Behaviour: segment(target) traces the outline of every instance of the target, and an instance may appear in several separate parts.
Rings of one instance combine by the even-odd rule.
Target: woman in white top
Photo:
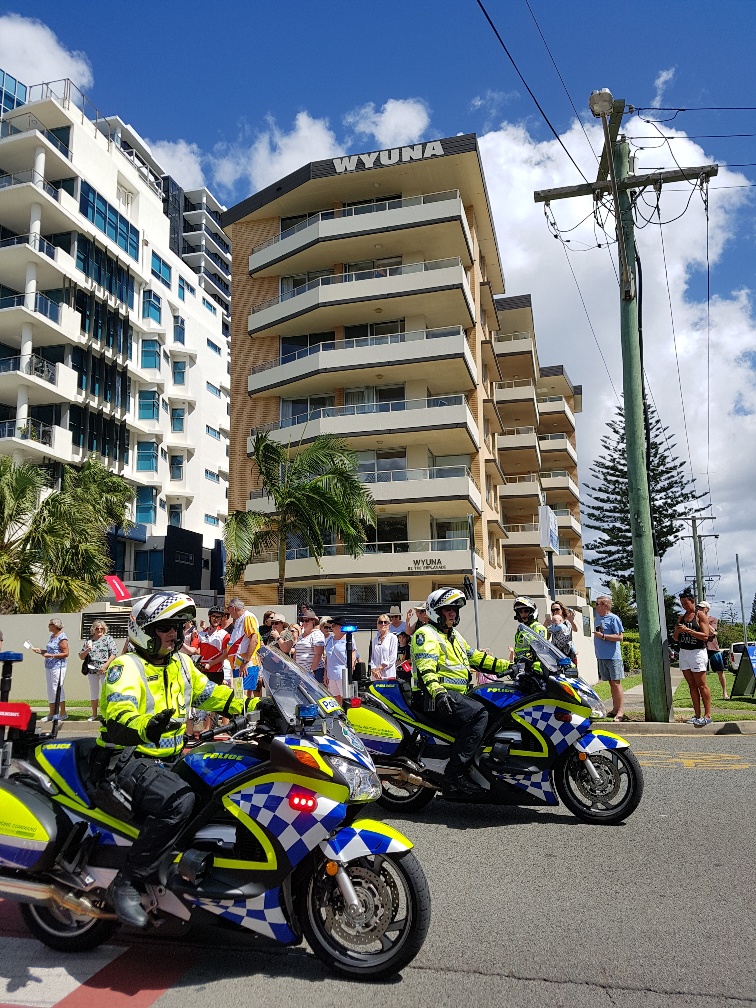
[[[372,679],[381,679],[396,678],[396,664],[398,649],[397,636],[390,631],[390,619],[386,613],[378,617],[377,626],[377,633],[372,643],[370,667]]]
[[[317,680],[322,683],[324,679],[324,661],[325,637],[319,629],[319,618],[313,613],[302,617],[302,633],[296,641],[294,647],[296,663],[306,672],[313,674]]]

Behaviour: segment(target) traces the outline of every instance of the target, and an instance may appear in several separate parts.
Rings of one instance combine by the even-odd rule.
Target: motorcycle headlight
[[[602,700],[588,685],[581,682],[577,689],[580,695],[581,701],[591,708],[591,719],[604,718],[607,714],[606,706]]]
[[[344,777],[349,787],[351,800],[374,800],[381,796],[381,785],[377,774],[357,764],[343,758],[329,755],[329,760],[334,769]]]

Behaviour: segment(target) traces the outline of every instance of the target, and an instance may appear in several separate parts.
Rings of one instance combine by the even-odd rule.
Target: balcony
[[[542,484],[544,491],[549,491],[552,499],[556,502],[560,502],[571,497],[575,500],[579,500],[579,490],[577,485],[566,470],[552,470],[550,471],[545,471],[540,474]]]
[[[0,174],[0,217],[3,221],[4,226],[19,234],[28,232],[30,224],[32,204],[42,204],[41,229],[46,233],[69,232],[73,226],[73,219],[71,213],[78,211],[78,205],[68,194],[60,191],[45,178],[33,170],[12,173]]]
[[[577,465],[577,455],[576,450],[565,433],[556,433],[547,435],[540,435],[538,439],[539,447],[542,454],[544,465],[563,464],[570,464]]]
[[[279,335],[293,335],[302,331],[302,316],[310,315],[305,324],[315,331],[329,331],[337,325],[362,324],[367,316],[366,302],[391,300],[391,317],[401,317],[421,313],[430,321],[468,327],[475,322],[474,302],[468,285],[466,272],[459,257],[414,263],[322,277],[254,306],[248,321],[249,334],[253,334],[275,326]]]
[[[0,161],[7,172],[23,172],[26,167],[34,164],[36,150],[41,147],[45,152],[45,172],[53,178],[69,177],[75,173],[71,165],[72,154],[69,148],[37,119],[29,113],[18,113],[0,123]]]
[[[25,288],[27,267],[31,262],[36,266],[37,284],[40,289],[53,289],[62,286],[61,271],[74,264],[71,258],[38,234],[25,234],[0,241],[0,269],[5,286],[20,291]],[[67,260],[65,265],[59,261],[59,255]]]
[[[562,428],[575,429],[575,417],[564,396],[555,395],[551,396],[537,396],[537,402],[541,421],[551,429],[556,430]]]
[[[194,248],[194,240],[200,241],[210,239],[219,250],[227,256],[230,256],[231,250],[230,244],[219,234],[207,226],[204,222],[196,223],[197,224],[184,221],[182,228],[184,236],[189,235],[189,240],[184,242],[196,251],[200,251],[199,247]]]
[[[508,476],[505,483],[499,487],[499,497],[509,499],[523,506],[530,506],[537,507],[542,501],[541,483],[538,474],[530,473],[517,476]],[[530,498],[536,498],[533,502]]]
[[[14,420],[0,422],[0,455],[13,455],[20,454],[28,460],[38,462],[51,458],[68,463],[72,460],[72,437],[70,431],[61,427],[48,425],[34,419],[30,419],[24,422]]]
[[[565,548],[560,548],[558,553],[554,553],[554,569],[563,570],[567,569],[576,570],[582,573],[584,570],[584,563],[582,558],[574,550]]]
[[[532,547],[537,550],[541,550],[540,536],[540,527],[538,523],[517,523],[513,524],[506,524],[505,528],[508,536],[507,547]]]
[[[30,405],[40,405],[58,402],[69,402],[75,399],[77,391],[77,376],[73,369],[60,364],[53,364],[36,355],[23,357],[19,356],[0,359],[0,402],[15,404],[19,385],[25,385],[27,390],[27,400]]]
[[[435,392],[469,390],[475,387],[476,368],[462,327],[448,327],[437,329],[345,340],[320,345],[282,357],[253,369],[248,378],[249,395],[269,394],[274,389],[285,388],[287,396],[331,390],[334,385],[334,374],[339,374],[339,384],[347,386],[366,383],[366,369],[380,370],[385,384],[404,383],[407,378],[407,367],[415,364],[432,365],[432,383]]]
[[[575,536],[580,537],[582,534],[581,522],[572,513],[569,509],[559,508],[554,508],[553,511],[557,519],[557,523],[559,531],[568,531],[574,533]]]
[[[389,232],[392,254],[403,255],[423,247],[432,247],[440,257],[460,255],[466,267],[472,263],[473,245],[459,191],[453,190],[324,211],[316,214],[253,249],[249,261],[250,274],[262,275],[281,272],[281,267],[276,265],[287,259],[285,270],[294,274],[322,267],[327,250],[323,248],[328,242],[339,241],[338,254],[341,260],[354,262],[374,258],[376,237]]]
[[[501,462],[503,470],[507,473],[541,468],[541,458],[538,439],[535,428],[531,426],[505,428],[497,438],[497,451],[502,453]]]
[[[505,589],[515,596],[524,595],[529,597],[534,596],[547,596],[547,590],[546,581],[541,573],[514,573],[504,572],[502,576],[502,583]]]
[[[251,453],[254,434],[269,430],[274,441],[295,445],[312,441],[321,434],[332,434],[350,439],[350,447],[355,450],[375,448],[376,434],[380,435],[387,448],[406,443],[407,434],[422,432],[425,444],[437,454],[459,454],[479,449],[478,430],[464,396],[460,394],[399,401],[317,409],[307,414],[297,415],[268,426],[254,429],[248,441],[247,452]]]
[[[320,567],[307,550],[287,550],[286,575],[287,583],[325,578],[369,579],[415,575],[434,576],[438,574],[470,574],[470,552],[468,539],[459,539],[427,540],[397,542],[367,543],[365,553],[355,559],[345,554],[341,545],[327,547],[328,553],[321,558]],[[278,563],[274,554],[264,554],[246,568],[244,579],[246,584],[257,584],[276,581],[278,577]],[[483,558],[476,553],[476,573],[482,578],[484,570]]]
[[[35,345],[40,346],[58,345],[66,341],[81,343],[83,339],[80,333],[81,321],[79,313],[66,305],[60,305],[41,294],[16,294],[0,298],[0,342],[20,348],[22,326],[25,321],[33,324]]]

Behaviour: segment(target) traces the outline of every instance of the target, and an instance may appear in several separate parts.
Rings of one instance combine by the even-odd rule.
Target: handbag
[[[90,674],[89,661],[89,656],[88,654],[82,663],[81,670],[82,675],[86,676]]]

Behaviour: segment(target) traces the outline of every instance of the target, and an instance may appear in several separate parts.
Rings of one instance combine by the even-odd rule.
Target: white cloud
[[[676,71],[676,67],[672,67],[661,71],[655,80],[654,85],[656,91],[655,96],[651,103],[652,107],[657,107],[661,106],[667,86],[674,78]]]
[[[378,112],[372,102],[351,111],[343,118],[344,125],[353,130],[357,137],[365,136],[374,137],[380,148],[389,148],[414,143],[422,138],[430,123],[430,113],[425,103],[419,99],[389,99]]]
[[[201,150],[197,144],[181,139],[177,141],[160,140],[156,141],[147,141],[154,156],[163,168],[167,174],[171,175],[184,190],[191,190],[205,187],[204,175],[202,165],[203,155]]]
[[[39,20],[12,13],[0,16],[0,66],[23,83],[29,85],[69,78],[80,88],[85,91],[93,85],[92,67],[85,53],[67,49],[59,40],[53,31]]]
[[[292,129],[288,132],[280,128],[272,117],[267,118],[267,127],[250,143],[241,141],[217,146],[211,158],[214,181],[221,189],[230,190],[244,180],[256,191],[311,161],[332,157],[342,153],[342,147],[338,143],[326,119],[316,119],[304,110],[296,115]]]
[[[710,363],[710,420],[709,471],[722,577],[715,598],[737,598],[733,556],[738,551],[745,573],[744,593],[750,601],[756,588],[756,543],[753,514],[753,467],[735,447],[756,444],[756,328],[750,290],[725,291],[712,299],[708,351],[705,302],[691,292],[691,281],[705,269],[705,221],[700,193],[695,193],[684,216],[663,228],[692,465],[700,490],[707,488],[707,356]],[[564,363],[572,381],[583,385],[584,412],[577,420],[582,479],[586,479],[591,461],[596,457],[604,423],[613,416],[616,402],[565,257],[563,244],[552,237],[543,218],[543,205],[533,203],[533,190],[577,184],[576,171],[555,140],[535,142],[524,127],[507,124],[479,139],[509,294],[532,293],[541,365]],[[663,423],[675,434],[678,458],[688,459],[658,227],[651,225],[637,230],[644,280],[645,361],[651,388]],[[567,234],[570,259],[617,391],[622,387],[618,291],[608,250],[588,248],[596,245],[589,197],[553,202],[552,209],[561,228],[571,228],[588,215],[587,221]],[[736,236],[750,194],[748,189],[714,188],[742,184],[744,177],[721,167],[710,194],[710,251],[715,288],[717,261]],[[694,568],[687,540],[666,555],[663,577],[668,587],[677,591]],[[596,163],[576,122],[561,138],[589,178],[595,177]],[[672,144],[679,164],[698,165],[712,160],[694,141],[660,124],[665,135],[681,137]],[[663,222],[683,213],[691,191],[687,184],[665,186],[661,199]],[[638,152],[637,170],[675,167],[668,147]],[[630,135],[649,135],[649,124],[633,118],[623,126]],[[717,572],[714,540],[706,540],[709,572]],[[601,149],[600,127],[592,123],[586,128],[596,151]],[[656,200],[652,191],[641,210],[649,218]]]

